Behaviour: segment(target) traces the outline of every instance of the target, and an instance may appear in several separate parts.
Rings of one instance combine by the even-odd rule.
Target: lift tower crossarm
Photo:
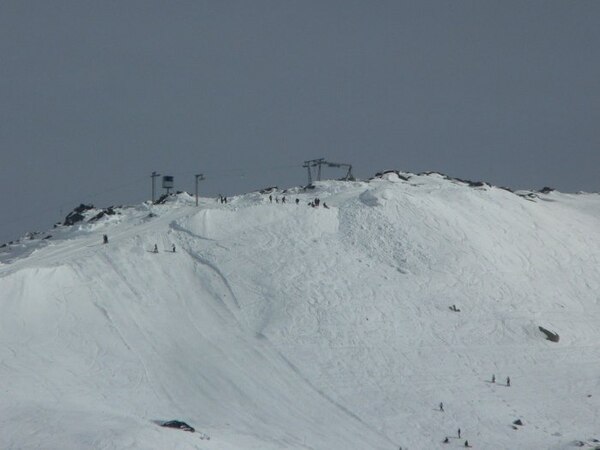
[[[330,162],[325,161],[325,165],[326,163],[328,167],[333,167],[340,168],[345,167],[349,168],[344,179],[346,180],[353,179],[352,170],[352,166],[351,164]]]

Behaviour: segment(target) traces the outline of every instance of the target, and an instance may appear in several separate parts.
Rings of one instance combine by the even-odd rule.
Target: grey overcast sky
[[[514,188],[552,187],[565,191],[600,191],[600,1],[397,1],[281,1],[165,1],[1,0],[0,5],[0,242],[16,238],[31,230],[46,230],[81,202],[102,206],[137,203],[150,198],[150,172],[173,175],[177,189],[194,191],[194,173],[204,173],[203,195],[231,195],[273,185],[288,187],[306,183],[302,161],[319,157],[353,164],[356,177],[366,178],[381,170],[434,171]],[[344,173],[328,168],[325,177],[339,177]]]

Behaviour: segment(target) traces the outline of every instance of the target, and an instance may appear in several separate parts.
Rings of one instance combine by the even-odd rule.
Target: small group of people
[[[315,199],[308,203],[308,206],[315,207],[319,207],[321,203],[321,202],[319,198],[315,198]],[[276,196],[275,198],[275,202],[285,204],[286,202],[286,197],[282,196],[280,200],[280,198]],[[269,202],[272,203],[273,201],[273,195],[270,194],[268,198],[269,198]],[[324,202],[323,203],[323,207],[329,210],[329,206]],[[299,198],[296,198],[295,202],[297,206],[300,202]]]
[[[155,244],[152,252],[154,253],[158,253],[159,252],[157,244]],[[172,247],[171,252],[174,253],[176,252],[176,248],[175,244],[172,244]]]
[[[469,440],[465,440],[464,445],[464,447],[471,447],[471,446],[468,441]],[[446,443],[450,443],[449,438],[447,435],[444,440],[441,442]],[[459,440],[461,437],[461,430],[459,427],[457,431],[458,437]]]
[[[508,375],[506,378],[506,386],[510,388],[511,382],[510,378]],[[439,402],[439,410],[444,413],[444,406],[443,402]],[[493,374],[491,378],[491,383],[495,383],[496,379],[495,374]],[[459,427],[457,431],[458,439],[462,438],[461,437],[461,430]],[[471,447],[471,446],[468,441],[469,440],[465,440],[464,445],[464,447]],[[441,442],[445,443],[449,443],[449,438],[447,435],[444,440]]]
[[[228,202],[227,197],[222,195],[219,195],[218,199],[217,197],[217,202],[220,202],[222,204],[227,204]]]
[[[282,205],[286,203],[286,196],[282,196],[281,201]],[[275,199],[276,204],[280,203],[280,200],[278,196],[276,196]],[[273,201],[273,196],[271,195],[269,195],[269,200],[271,204]],[[299,201],[300,200],[296,199],[296,203],[297,205]]]
[[[309,206],[314,207],[319,207],[321,202],[319,198],[315,198],[313,201],[308,203]],[[324,202],[323,201],[323,206],[325,209],[329,209],[328,205]]]
[[[509,387],[510,387],[511,383],[510,377],[508,375],[506,378],[506,386]],[[493,374],[491,379],[491,383],[495,383],[496,381],[496,379],[495,374]]]
[[[310,206],[315,207],[319,207],[320,205],[320,200],[319,198],[315,198],[315,200],[311,203],[309,203]],[[323,206],[325,209],[329,209],[329,206],[324,202],[323,201]]]
[[[442,412],[444,412],[444,407],[443,402],[440,402],[439,405],[439,410]],[[458,439],[462,438],[461,437],[461,430],[459,427],[457,430]],[[449,438],[447,435],[444,440],[441,442],[445,443],[449,443]],[[464,446],[466,447],[470,447],[468,440],[466,440]]]

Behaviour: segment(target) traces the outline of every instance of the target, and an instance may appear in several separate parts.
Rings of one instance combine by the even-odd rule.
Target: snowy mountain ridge
[[[19,449],[121,448],[242,449],[422,449],[463,447],[465,439],[477,449],[540,449],[594,448],[598,438],[600,343],[600,194],[566,194],[554,191],[514,193],[485,184],[451,179],[442,175],[388,172],[366,182],[324,181],[309,190],[297,188],[263,194],[256,192],[230,198],[226,204],[202,197],[198,208],[188,194],[173,195],[165,204],[116,208],[98,218],[101,210],[89,209],[78,222],[14,244],[0,248],[0,382],[0,448]],[[210,437],[158,427],[156,421],[183,420]],[[558,343],[547,340],[539,326],[559,335]],[[318,196],[320,207],[308,206]]]

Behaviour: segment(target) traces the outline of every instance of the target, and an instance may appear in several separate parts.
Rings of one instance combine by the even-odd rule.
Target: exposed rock
[[[523,421],[522,423],[521,419],[518,419],[512,422],[514,423],[512,424],[521,426],[523,425]]]
[[[155,200],[155,204],[165,204],[168,198],[174,194],[163,194],[156,202]]]
[[[544,187],[538,192],[545,194],[547,194],[554,191],[555,189],[548,187]]]
[[[164,427],[174,428],[184,430],[184,431],[195,432],[195,429],[186,423],[181,421],[173,420],[161,423],[160,425]]]
[[[110,206],[112,207],[105,208],[103,209],[97,214],[88,221],[90,222],[94,222],[100,219],[105,216],[110,215],[114,215],[118,213],[114,210],[114,207]]]
[[[539,198],[535,193],[522,191],[520,192],[516,192],[516,196],[517,195],[528,200],[534,201],[535,199]]]
[[[473,181],[464,179],[456,178],[449,178],[452,180],[467,184],[471,187],[479,187],[490,186],[489,184],[481,181]]]
[[[398,177],[399,178],[404,181],[407,181],[411,178],[401,174],[398,170],[384,170],[386,171],[376,173],[375,176],[376,178],[380,178],[384,175],[392,173],[397,175]]]
[[[538,329],[546,335],[546,339],[553,342],[559,342],[559,340],[560,338],[558,334],[539,326]]]
[[[79,206],[75,208],[72,212],[67,215],[63,224],[64,225],[69,226],[84,220],[85,217],[82,213],[88,210],[93,209],[93,205],[80,204]]]

